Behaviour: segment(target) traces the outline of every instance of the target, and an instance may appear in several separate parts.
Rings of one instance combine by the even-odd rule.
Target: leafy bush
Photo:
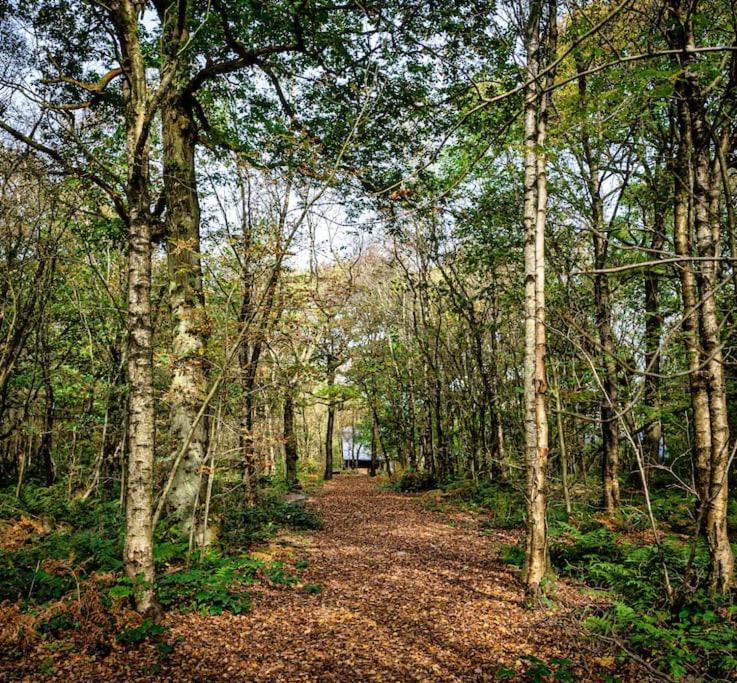
[[[487,484],[476,489],[471,499],[472,503],[490,513],[490,518],[487,523],[490,527],[508,529],[517,527],[524,524],[526,516],[526,508],[523,497],[516,491],[510,487],[501,485]]]
[[[622,602],[618,602],[601,616],[591,616],[585,623],[592,632],[608,636],[616,635],[625,640],[628,648],[645,654],[661,669],[677,680],[689,674],[697,676],[702,680],[707,677],[723,680],[737,671],[737,607],[709,599],[701,593],[675,614],[668,609],[636,609]]]
[[[414,470],[408,470],[403,472],[396,484],[396,489],[401,492],[408,493],[414,493],[426,491],[433,489],[437,486],[437,481],[433,475],[427,472]]]
[[[8,549],[0,549],[0,600],[22,600],[38,603],[57,600],[94,572],[115,572],[122,568],[123,528],[121,509],[117,502],[86,501],[69,503],[60,497],[54,488],[47,490],[27,486],[20,502],[24,507],[21,511],[16,500],[13,514],[26,513],[47,519],[43,526],[50,530],[46,533],[38,533]],[[7,512],[12,505],[9,495],[3,494],[0,498],[0,509]]]
[[[254,584],[256,570],[264,563],[246,558],[234,558],[224,557],[216,553],[208,553],[196,564],[188,567],[184,566],[162,574],[157,578],[158,598],[164,608],[176,607],[183,611],[191,611],[198,610],[208,614],[220,614],[225,611],[238,614],[248,610],[250,603],[250,598],[244,587]],[[122,578],[110,589],[109,596],[115,599],[126,599],[133,595],[135,588],[127,578]]]
[[[489,514],[488,519],[484,522],[486,526],[493,528],[515,528],[524,524],[526,515],[526,508],[522,494],[510,485],[501,483],[489,483],[477,484],[467,479],[460,479],[449,482],[443,486],[443,497],[445,501],[456,502],[474,509],[483,511]]]
[[[516,544],[503,544],[498,547],[502,558],[505,563],[521,568],[524,563],[524,554],[525,556],[524,548]]]
[[[575,577],[590,586],[609,591],[618,598],[612,608],[587,619],[586,624],[591,631],[623,642],[628,649],[655,663],[660,669],[678,680],[689,673],[723,679],[737,671],[737,659],[733,654],[737,647],[737,607],[708,597],[705,593],[688,594],[688,599],[675,606],[668,604],[665,597],[662,563],[666,564],[670,581],[677,588],[682,583],[691,552],[689,546],[676,539],[664,539],[659,550],[655,545],[639,545],[628,542],[606,527],[589,523],[587,533],[565,524],[556,525],[550,548],[551,559],[558,573]],[[707,568],[707,558],[704,546],[698,546],[694,561],[694,570],[703,576]]]
[[[263,499],[258,507],[244,507],[240,505],[226,506],[221,528],[221,540],[224,547],[229,548],[246,548],[269,539],[280,528],[303,529],[316,529],[320,528],[320,522],[316,515],[302,506],[291,503],[286,503],[275,497]]]

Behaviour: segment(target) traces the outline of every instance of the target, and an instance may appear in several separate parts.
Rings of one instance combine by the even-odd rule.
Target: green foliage
[[[164,634],[166,630],[165,627],[149,619],[145,619],[138,625],[134,627],[129,627],[122,630],[116,637],[119,642],[127,644],[138,644],[147,640],[158,638]]]
[[[503,544],[498,547],[502,558],[505,563],[521,568],[524,562],[524,550],[520,545],[514,544]]]
[[[509,487],[489,484],[477,488],[471,500],[472,503],[489,512],[490,516],[486,523],[490,526],[496,528],[516,528],[524,523],[526,515],[526,509],[522,496],[516,491]]]
[[[722,680],[737,672],[737,658],[734,654],[737,649],[737,607],[707,598],[703,593],[695,596],[675,613],[667,609],[636,609],[623,602],[618,602],[609,610],[602,615],[589,617],[584,624],[594,633],[608,636],[615,635],[626,640],[628,648],[646,654],[661,669],[677,680],[691,673]]]
[[[525,523],[526,509],[523,496],[515,489],[509,485],[497,483],[490,483],[476,484],[472,481],[467,479],[458,479],[450,481],[443,486],[443,498],[450,502],[458,502],[485,513],[486,517],[483,523],[487,528],[497,528],[502,529],[517,528]]]
[[[35,627],[37,632],[42,635],[46,635],[57,636],[63,632],[74,628],[78,628],[78,623],[68,611],[57,609],[52,614],[38,622]]]
[[[158,654],[159,662],[154,665],[154,670],[150,673],[157,673],[160,667],[160,663],[168,658],[181,638],[172,641],[167,638],[169,632],[167,627],[150,619],[144,619],[140,624],[126,627],[116,635],[116,639],[119,643],[134,647],[147,642],[153,644]]]
[[[323,589],[321,585],[312,583],[307,583],[304,588],[305,592],[309,594],[320,594]]]
[[[611,609],[589,617],[585,624],[593,632],[624,641],[628,649],[652,661],[664,672],[676,679],[698,672],[721,679],[737,671],[737,658],[732,654],[737,647],[737,608],[724,602],[710,598],[703,592],[690,593],[675,606],[666,602],[663,574],[663,561],[667,567],[669,579],[676,589],[682,584],[692,548],[675,537],[662,540],[661,546],[636,544],[590,518],[585,525],[587,531],[565,524],[558,524],[553,527],[550,555],[557,572],[574,577],[588,585],[615,595],[617,599]],[[693,570],[703,575],[707,564],[706,549],[700,545],[695,551]],[[663,506],[677,511],[678,506],[667,500]]]
[[[297,504],[285,503],[275,496],[264,498],[257,507],[245,507],[241,505],[225,506],[221,529],[221,538],[224,548],[246,548],[269,539],[280,528],[303,529],[316,529],[320,528],[320,522],[314,513]]]
[[[225,557],[215,553],[208,553],[195,565],[164,574],[158,578],[158,591],[161,604],[165,607],[177,607],[183,611],[199,610],[207,614],[220,614],[225,611],[239,614],[249,609],[250,599],[245,587],[254,583],[256,570],[263,563],[245,558],[236,559]]]
[[[400,478],[395,485],[397,491],[408,493],[415,492],[420,492],[430,490],[436,487],[437,482],[434,476],[428,472],[412,470],[408,470],[403,472]]]
[[[531,683],[541,683],[552,681],[563,683],[568,683],[575,680],[571,667],[571,660],[564,658],[552,658],[546,661],[532,655],[528,655],[521,658],[525,663],[525,667],[522,673],[508,667],[500,667],[494,671],[495,680],[522,680]]]
[[[290,586],[298,582],[298,579],[284,570],[284,565],[280,562],[271,562],[264,570],[264,576],[274,585]]]
[[[47,533],[32,536],[25,542],[12,549],[0,549],[0,600],[23,600],[36,603],[43,603],[60,598],[93,572],[115,572],[122,568],[122,516],[118,502],[85,501],[68,503],[57,488],[44,489],[40,487],[27,486],[19,502],[9,491],[0,495],[0,510],[43,517]]]

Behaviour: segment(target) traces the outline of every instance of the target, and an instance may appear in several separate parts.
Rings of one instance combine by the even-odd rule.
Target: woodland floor
[[[173,633],[184,637],[157,675],[144,673],[143,662],[131,653],[131,659],[122,663],[118,657],[80,661],[62,675],[68,680],[275,681],[496,681],[503,667],[508,669],[506,680],[546,680],[523,677],[531,655],[546,662],[568,658],[573,680],[599,681],[608,674],[621,681],[646,681],[647,675],[617,663],[584,637],[577,617],[593,599],[564,581],[558,584],[554,605],[549,610],[526,610],[516,570],[503,562],[493,550],[494,543],[516,540],[515,531],[483,531],[476,515],[431,511],[419,496],[383,491],[368,476],[340,474],[310,501],[324,522],[322,530],[279,537],[263,554],[284,561],[287,572],[300,560],[310,562],[300,573],[301,586],[255,587],[251,612],[244,615],[205,616],[199,613],[170,613],[166,620]],[[314,595],[304,590],[304,582],[319,585],[323,589]]]

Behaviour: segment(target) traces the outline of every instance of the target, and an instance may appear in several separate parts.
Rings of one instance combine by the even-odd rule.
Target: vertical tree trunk
[[[128,360],[129,409],[128,420],[128,459],[126,483],[126,530],[124,556],[127,575],[134,582],[136,607],[142,614],[157,616],[160,609],[155,596],[155,573],[153,555],[152,507],[154,452],[154,407],[152,361],[151,292],[151,227],[147,213],[146,185],[139,188],[139,206],[131,210],[130,235],[128,306],[128,329],[129,337]]]
[[[560,466],[562,486],[566,513],[570,516],[572,512],[570,493],[568,478],[568,455],[563,423],[561,395],[560,394],[561,388],[557,370],[554,363],[552,370],[554,383],[556,410],[556,422],[560,455]]]
[[[663,319],[660,309],[660,277],[656,269],[648,269],[644,276],[645,306],[644,359],[647,373],[644,378],[643,400],[648,411],[644,432],[643,454],[646,474],[658,462],[662,435],[662,426],[660,412],[660,370],[661,366],[659,349],[662,331]],[[665,241],[665,209],[664,202],[656,195],[653,219],[653,233],[650,245],[652,257],[657,259]],[[656,174],[653,190],[658,196],[663,189]]]
[[[294,428],[294,389],[291,384],[287,384],[284,391],[283,414],[283,434],[285,458],[285,462],[286,482],[288,490],[292,491],[300,488],[299,482],[297,476],[297,462],[298,458],[297,443]]]
[[[619,414],[620,409],[618,397],[617,366],[615,358],[615,348],[611,320],[611,302],[609,286],[606,274],[596,273],[594,285],[596,318],[602,352],[602,375],[601,379],[604,395],[601,400],[600,409],[602,441],[602,477],[604,506],[608,514],[613,514],[618,510],[620,502],[619,479]],[[600,270],[606,266],[608,249],[608,237],[605,232],[597,166],[592,161],[591,170],[591,190],[594,194],[593,208],[595,267]]]
[[[680,139],[676,164],[677,202],[676,229],[678,253],[691,257],[683,186],[691,190],[697,251],[700,261],[694,277],[691,265],[682,268],[682,293],[686,317],[693,311],[692,320],[683,328],[686,334],[695,429],[695,465],[699,503],[698,519],[705,529],[710,558],[709,587],[713,593],[728,593],[734,579],[734,559],[727,532],[728,481],[730,453],[724,370],[716,296],[720,231],[720,217],[714,191],[715,174],[711,162],[712,140],[698,74],[693,68],[695,39],[692,21],[696,7],[683,8],[681,0],[671,0],[672,23],[669,38],[671,46],[682,51],[678,56],[681,69],[675,87],[678,98],[678,120]],[[685,185],[684,178],[690,162],[692,184]],[[689,276],[688,287],[684,286],[684,273]],[[697,303],[695,283],[701,298]]]
[[[42,367],[44,391],[44,416],[39,451],[39,459],[43,466],[46,486],[50,486],[54,484],[56,477],[56,470],[53,458],[53,433],[55,400],[50,367],[51,362],[50,351],[48,347],[47,331],[40,332],[43,338],[42,344]]]
[[[607,273],[596,272],[594,279],[594,297],[596,322],[601,348],[601,382],[603,394],[600,400],[600,409],[602,444],[602,487],[604,507],[610,515],[615,513],[619,507],[620,498],[619,487],[619,411],[617,369],[612,321],[611,298]],[[606,267],[608,258],[609,237],[605,223],[603,198],[601,192],[601,178],[599,168],[599,151],[591,140],[584,124],[581,135],[583,153],[586,165],[585,173],[589,196],[595,268],[599,272]],[[578,78],[579,100],[584,110],[587,104],[587,80],[583,75]],[[583,73],[585,66],[576,59],[578,71]]]
[[[153,491],[155,444],[155,416],[153,378],[151,299],[152,233],[149,188],[149,152],[147,123],[148,92],[145,62],[138,32],[138,10],[136,5],[124,0],[113,10],[124,50],[126,78],[124,88],[127,104],[127,159],[128,171],[126,192],[129,218],[128,293],[127,331],[128,335],[127,363],[129,396],[128,427],[128,454],[126,484],[126,521],[124,559],[126,574],[135,586],[134,598],[137,610],[145,615],[157,617],[161,610],[155,593],[155,570],[153,556]]]
[[[334,386],[336,369],[334,363],[334,359],[328,357],[327,386],[328,390],[327,423],[325,441],[325,462],[324,479],[328,480],[332,479],[333,473],[333,437],[335,417],[335,404],[332,392]]]
[[[408,368],[409,378],[409,387],[408,406],[409,412],[408,437],[407,449],[408,447],[409,467],[412,470],[416,470],[418,465],[417,460],[416,433],[416,412],[415,405],[416,401],[414,381],[411,367]]]
[[[169,276],[169,295],[174,326],[172,346],[172,378],[168,394],[171,411],[171,424],[174,454],[178,452],[191,430],[207,393],[207,369],[205,356],[208,336],[208,325],[203,292],[200,247],[200,214],[195,175],[195,125],[191,113],[179,96],[169,99],[162,111],[163,137],[164,183],[167,201],[167,256]],[[188,531],[193,517],[193,508],[199,492],[200,472],[207,450],[208,425],[205,418],[197,423],[186,451],[180,461],[168,499],[173,515],[184,532]]]
[[[544,360],[545,356],[544,239],[547,205],[546,161],[543,151],[546,133],[545,95],[541,94],[538,83],[541,61],[540,28],[542,17],[541,2],[534,0],[530,3],[525,39],[528,84],[525,96],[524,129],[525,139],[524,172],[525,286],[525,341],[524,392],[525,454],[527,481],[527,505],[528,509],[525,562],[523,574],[529,601],[538,604],[541,596],[541,583],[548,569],[546,514],[547,467],[548,453],[548,432],[545,399],[546,388]],[[556,18],[553,10],[551,24],[555,24]]]
[[[734,570],[734,559],[727,531],[729,448],[729,430],[720,325],[716,299],[716,288],[718,284],[718,248],[720,236],[720,211],[710,211],[710,196],[714,176],[711,172],[710,155],[711,140],[702,99],[694,96],[690,107],[694,150],[694,211],[697,251],[701,260],[696,274],[701,298],[701,310],[700,329],[705,366],[705,380],[708,396],[711,440],[708,503],[706,513],[706,534],[710,552],[710,566],[709,585],[712,592],[726,594],[732,585]]]

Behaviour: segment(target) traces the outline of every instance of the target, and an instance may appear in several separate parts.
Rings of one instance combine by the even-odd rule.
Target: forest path
[[[577,638],[578,626],[573,616],[589,599],[561,583],[553,610],[527,611],[516,572],[497,557],[491,546],[494,540],[510,540],[509,532],[483,534],[474,515],[440,513],[426,509],[419,497],[380,490],[369,476],[342,474],[326,485],[310,503],[321,516],[324,527],[285,551],[285,570],[302,558],[310,559],[307,569],[296,572],[301,580],[322,586],[319,595],[294,587],[257,589],[250,614],[209,617],[196,614],[170,616],[172,630],[185,636],[166,668],[165,674],[176,674],[176,680],[301,681],[493,681],[502,666],[520,671],[531,666],[522,659],[530,654],[550,663],[553,658],[571,658],[576,680],[599,680],[581,663],[584,656],[592,666],[593,655]]]

